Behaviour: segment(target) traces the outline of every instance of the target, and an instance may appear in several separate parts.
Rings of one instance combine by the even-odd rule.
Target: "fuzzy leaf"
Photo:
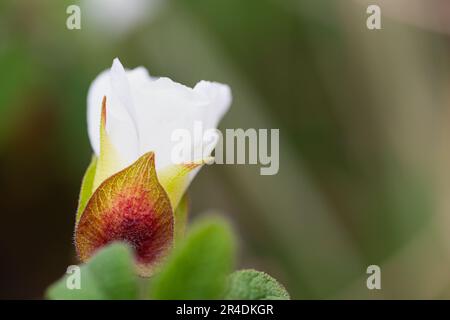
[[[155,299],[216,299],[221,297],[226,286],[226,278],[232,267],[234,251],[234,239],[229,225],[224,221],[218,218],[210,218],[196,224],[188,234],[185,240],[177,245],[160,273],[156,275],[152,284],[152,290],[151,297]]]
[[[290,298],[288,293],[283,286],[272,277],[265,273],[250,269],[244,270],[237,271],[230,275],[228,288],[224,299],[235,300],[289,300]]]
[[[46,298],[57,300],[88,299],[138,299],[138,279],[134,272],[133,255],[131,248],[123,243],[114,243],[99,251],[88,263],[81,266],[80,273],[81,285],[80,289],[68,289],[66,284],[68,279],[71,275],[66,275],[49,287],[46,292]]]
[[[75,231],[75,242],[78,255],[82,261],[86,261],[96,250],[113,241],[123,241],[128,243],[136,250],[137,270],[142,276],[149,276],[160,261],[171,247],[173,240],[173,214],[167,194],[157,180],[155,168],[154,154],[149,152],[138,159],[135,163],[105,180],[95,191],[88,202]]]

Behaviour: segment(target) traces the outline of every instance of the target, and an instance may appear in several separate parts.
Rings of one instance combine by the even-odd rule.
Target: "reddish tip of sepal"
[[[106,107],[107,97],[105,96],[104,95],[102,100],[101,117],[101,123],[104,128],[106,125]]]

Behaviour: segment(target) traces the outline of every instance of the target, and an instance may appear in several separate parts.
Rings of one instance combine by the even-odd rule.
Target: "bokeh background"
[[[354,1],[350,0],[128,0],[42,1],[5,0],[0,5],[0,298],[42,298],[45,288],[65,272],[67,265],[76,263],[72,235],[80,182],[91,155],[86,126],[86,98],[88,87],[97,74],[110,66],[114,57],[119,57],[126,67],[146,66],[153,76],[166,76],[191,86],[202,79],[229,83],[235,99],[231,108],[220,128],[280,128],[280,170],[276,176],[260,176],[257,165],[215,165],[201,171],[191,187],[191,219],[211,211],[226,215],[234,225],[240,246],[238,267],[254,267],[278,277],[295,299],[450,298],[450,2],[443,0]],[[366,28],[367,4],[378,4],[382,11],[382,30],[370,31]],[[380,265],[382,272],[382,291],[366,289],[366,267],[372,264]],[[80,5],[82,17],[82,30],[68,30],[66,8],[71,4]]]

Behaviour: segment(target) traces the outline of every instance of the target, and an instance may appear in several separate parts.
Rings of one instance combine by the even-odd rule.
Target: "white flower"
[[[184,129],[192,132],[192,148],[202,147],[202,154],[204,158],[210,155],[215,145],[208,141],[203,141],[203,137],[196,136],[193,132],[195,123],[201,121],[204,130],[216,128],[221,118],[227,111],[231,102],[231,92],[227,85],[214,82],[202,81],[196,84],[194,88],[190,88],[164,77],[158,78],[150,77],[146,69],[142,67],[126,71],[116,57],[110,70],[103,71],[91,85],[88,95],[88,131],[91,144],[96,155],[100,157],[100,127],[102,100],[105,95],[107,99],[106,116],[106,132],[109,138],[109,142],[117,155],[114,159],[114,163],[103,169],[103,173],[94,184],[94,188],[107,177],[133,163],[142,155],[151,150],[155,153],[156,170],[161,176],[174,165],[171,161],[171,150],[174,143],[171,139],[172,131],[179,129]],[[179,193],[183,193],[194,174],[190,174],[187,182]],[[181,195],[177,195],[175,202],[177,203]]]

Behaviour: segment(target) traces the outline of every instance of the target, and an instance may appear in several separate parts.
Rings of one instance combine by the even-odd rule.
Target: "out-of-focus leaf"
[[[291,298],[285,288],[276,280],[272,277],[265,273],[251,269],[243,270],[237,271],[230,275],[228,288],[224,299],[237,300],[287,300]]]
[[[137,280],[133,263],[133,253],[130,247],[122,243],[114,243],[106,249],[99,252],[92,261],[88,264],[90,272],[94,275],[97,283],[102,292],[106,293],[109,299],[130,299],[137,298],[138,291]]]
[[[216,299],[222,297],[225,289],[227,276],[232,268],[234,249],[234,242],[233,235],[229,226],[226,222],[218,218],[204,220],[196,225],[188,234],[184,242],[180,242],[175,248],[161,272],[155,278],[152,284],[152,288],[151,297],[155,299]]]
[[[0,146],[7,140],[11,130],[16,124],[17,119],[25,113],[21,103],[28,93],[35,81],[35,67],[31,62],[30,57],[25,49],[14,43],[9,43],[6,41],[0,49],[0,69],[3,75],[0,79]],[[30,104],[25,107],[30,108]]]
[[[80,289],[69,289],[67,286],[67,280],[72,275],[66,275],[48,288],[46,294],[49,299],[62,300],[83,299],[81,300],[94,299],[102,300],[105,299],[138,299],[138,280],[134,270],[133,255],[131,248],[122,243],[113,243],[100,251],[86,264],[82,265],[80,270],[81,282]]]
[[[97,159],[95,155],[93,155],[90,163],[86,171],[82,181],[77,211],[76,218],[76,222],[78,222],[81,216],[82,211],[83,212],[88,201],[93,192],[93,186],[96,169],[97,163]]]

